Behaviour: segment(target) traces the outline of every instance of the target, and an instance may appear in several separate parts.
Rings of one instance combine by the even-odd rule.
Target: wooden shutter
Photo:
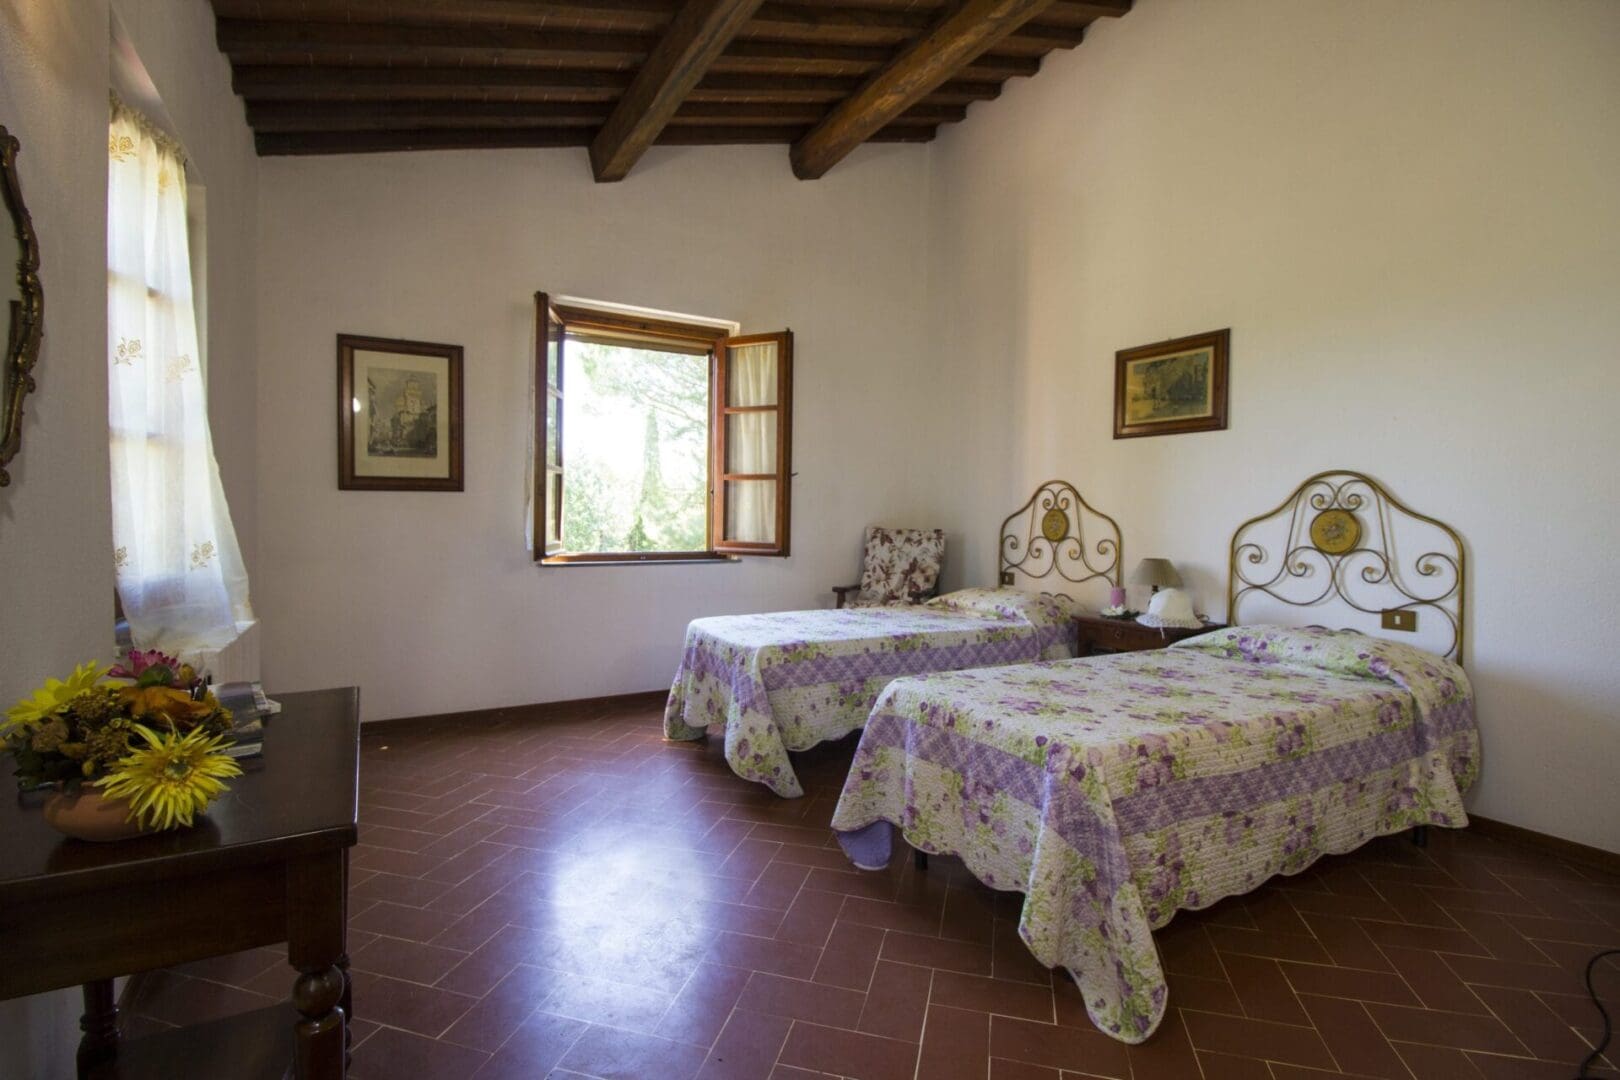
[[[716,344],[713,437],[714,452],[711,533],[715,552],[729,555],[785,556],[789,555],[792,358],[792,331],[727,338]]]
[[[546,293],[537,292],[535,296],[536,316],[535,383],[538,400],[536,404],[534,522],[534,557],[537,561],[562,551],[563,446],[562,439],[562,405],[564,374],[564,327]]]

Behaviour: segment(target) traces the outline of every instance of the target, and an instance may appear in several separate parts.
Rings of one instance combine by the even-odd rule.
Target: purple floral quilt
[[[881,867],[888,859],[894,825],[920,850],[958,854],[980,881],[1026,894],[1018,932],[1041,963],[1068,968],[1098,1029],[1130,1044],[1154,1032],[1166,1007],[1166,983],[1151,933],[1183,909],[1199,909],[1254,888],[1273,875],[1298,873],[1324,854],[1348,852],[1374,837],[1419,825],[1466,826],[1461,796],[1477,778],[1479,745],[1470,684],[1459,666],[1417,649],[1347,631],[1251,627],[1212,632],[1167,650],[897,679],[878,697],[831,823],[856,864]]]
[[[779,796],[796,797],[803,793],[787,755],[862,728],[879,693],[897,676],[1072,657],[1076,648],[1072,608],[1065,598],[1016,591],[971,589],[952,593],[920,606],[801,611],[698,619],[689,624],[682,661],[670,692],[664,720],[665,737],[676,740],[702,739],[709,724],[725,725],[725,758],[738,775],[764,784]]]

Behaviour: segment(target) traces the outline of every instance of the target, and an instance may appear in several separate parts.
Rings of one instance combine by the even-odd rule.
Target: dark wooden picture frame
[[[1223,430],[1227,428],[1229,376],[1229,328],[1117,351],[1116,356],[1114,418],[1115,439],[1182,433]],[[1193,385],[1203,389],[1193,401],[1176,401],[1174,391],[1180,389],[1184,398],[1188,383],[1171,367],[1154,374],[1160,389],[1171,384],[1161,419],[1146,418],[1132,408],[1128,389],[1135,366],[1156,362],[1170,362],[1185,360]]]
[[[462,346],[347,334],[337,335],[338,390],[338,460],[340,490],[463,491],[463,351]],[[417,384],[402,394],[411,394],[410,408],[401,407],[390,419],[397,437],[391,440],[399,448],[374,456],[369,451],[357,455],[356,436],[361,409],[367,410],[364,432],[369,432],[376,407],[377,388],[368,382],[368,402],[357,396],[356,352],[391,354],[405,359],[416,357],[444,361],[442,393],[438,383],[438,372],[408,367],[398,372],[407,384]],[[401,461],[432,462],[432,475],[411,475],[411,467],[379,468],[374,462],[390,461],[395,454]],[[431,396],[421,394],[421,379],[407,377],[417,372],[434,376]],[[429,413],[420,406],[430,396],[431,423],[421,420]],[[432,454],[422,453],[423,443],[433,446]]]

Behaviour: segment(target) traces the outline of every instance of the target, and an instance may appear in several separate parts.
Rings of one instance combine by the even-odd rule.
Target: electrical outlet
[[[1387,630],[1415,632],[1417,622],[1415,609],[1383,609],[1382,614],[1382,627]]]
[[[1000,576],[1000,582],[1003,587],[1012,587],[1015,583],[1014,573],[1011,571],[1003,571]]]

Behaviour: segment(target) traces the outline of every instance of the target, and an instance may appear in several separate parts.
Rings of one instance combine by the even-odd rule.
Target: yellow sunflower
[[[175,732],[160,734],[139,723],[133,729],[147,747],[132,750],[107,776],[96,782],[105,798],[127,798],[131,803],[132,817],[145,827],[163,830],[192,825],[195,814],[202,811],[225,787],[223,780],[242,773],[235,760],[220,751],[231,742],[227,737],[211,737],[199,728],[182,735]]]
[[[54,715],[81,693],[93,688],[107,671],[93,660],[77,666],[67,680],[50,679],[30,697],[21,699],[7,711],[5,723],[0,724],[0,734],[13,728],[41,723]]]

